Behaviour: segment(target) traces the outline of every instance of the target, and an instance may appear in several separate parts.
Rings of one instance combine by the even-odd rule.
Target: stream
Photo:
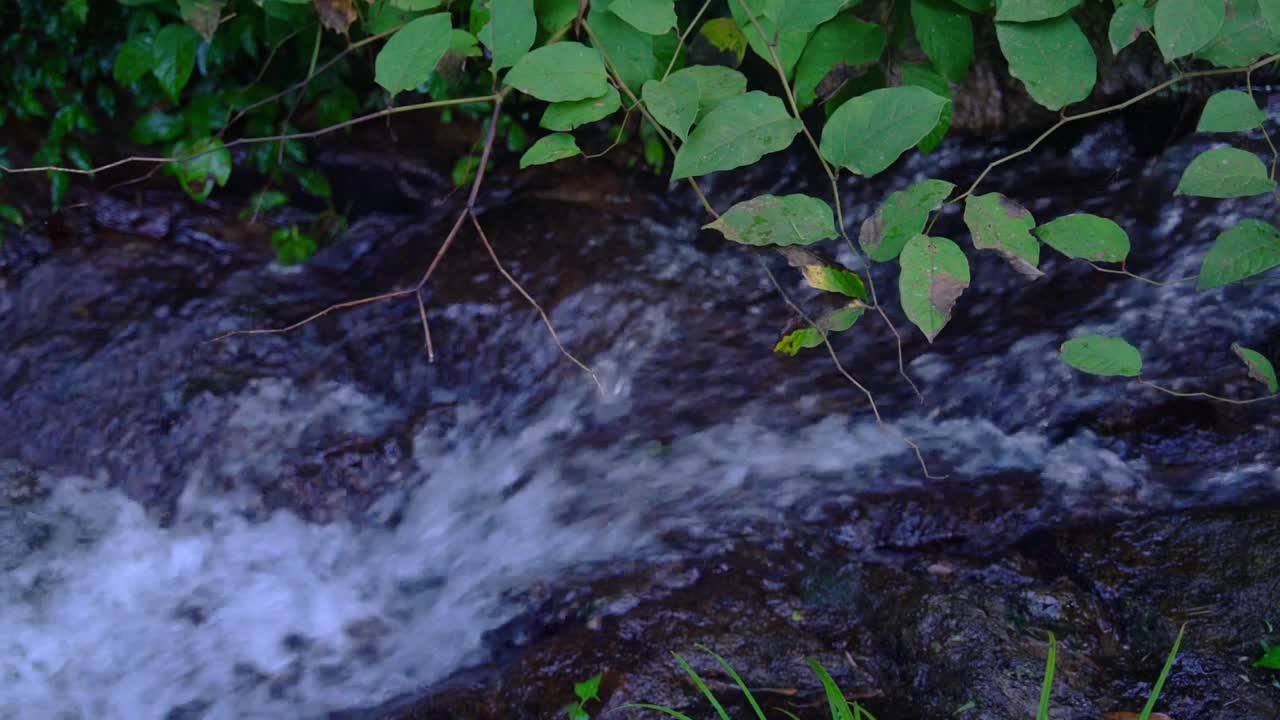
[[[667,688],[680,683],[666,651],[698,652],[673,617],[708,618],[730,606],[744,618],[802,586],[817,626],[800,645],[839,664],[831,591],[812,601],[815,567],[847,579],[852,557],[862,586],[891,604],[944,575],[975,578],[954,596],[980,603],[979,587],[1029,591],[1044,575],[1009,558],[1089,557],[1089,577],[1139,570],[1137,556],[1194,539],[1186,557],[1258,557],[1244,581],[1207,561],[1192,576],[1230,608],[1215,639],[1199,646],[1228,649],[1192,667],[1179,718],[1275,719],[1280,693],[1259,673],[1246,689],[1202,691],[1243,672],[1267,620],[1280,621],[1280,403],[1239,407],[1167,396],[1128,382],[1074,373],[1056,358],[1065,338],[1087,333],[1121,334],[1145,352],[1145,376],[1179,389],[1253,398],[1261,391],[1228,350],[1232,341],[1280,358],[1280,298],[1274,284],[1199,292],[1105,275],[1043,248],[1044,277],[1032,284],[991,254],[974,254],[972,286],[931,346],[898,312],[893,267],[874,268],[874,278],[903,336],[908,370],[925,396],[921,403],[898,375],[893,335],[871,314],[835,342],[882,412],[945,479],[926,479],[896,433],[878,426],[860,395],[819,349],[793,359],[769,352],[790,315],[753,255],[698,227],[706,221],[685,188],[564,168],[515,186],[496,179],[482,197],[484,223],[507,267],[543,303],[567,347],[597,370],[606,395],[561,355],[536,316],[465,232],[426,296],[437,362],[424,354],[419,316],[411,299],[326,316],[291,333],[209,341],[227,330],[286,325],[343,300],[414,283],[455,216],[461,198],[420,172],[406,192],[406,171],[339,149],[323,155],[339,197],[352,198],[352,228],[303,267],[274,264],[261,225],[234,219],[242,200],[197,207],[163,190],[85,193],[80,205],[0,247],[0,718],[219,720],[226,718],[390,717],[430,697],[442,710],[412,717],[554,717],[573,682],[611,665],[602,641],[575,656],[555,638],[594,630],[629,638],[616,671],[665,667]],[[1194,275],[1212,238],[1244,217],[1277,221],[1271,197],[1216,201],[1172,196],[1186,163],[1216,139],[1194,135],[1149,155],[1134,138],[1144,118],[1112,119],[1053,142],[984,182],[1025,204],[1041,222],[1081,209],[1115,219],[1130,232],[1130,270],[1162,280]],[[1124,638],[1094,657],[1064,666],[1075,716],[1093,719],[1148,687],[1186,605],[1143,619],[1151,637],[1137,641],[1118,625],[1097,632]],[[872,179],[843,181],[844,207],[853,231],[887,193],[929,176],[964,185],[1026,138],[954,140]],[[797,148],[707,184],[721,209],[762,192],[825,195],[821,175]],[[880,718],[940,717],[963,700],[884,660],[837,676],[924,704],[876,707]],[[539,683],[555,680],[561,700],[466,703],[546,645]],[[1038,686],[1045,636],[1032,632],[1054,622],[1093,627],[1101,608],[1028,615],[1017,644],[1030,673],[1022,685]],[[746,646],[757,629],[722,634],[717,650],[775,684],[810,682],[804,663],[758,664]],[[632,701],[662,700],[661,669],[606,679]],[[959,208],[948,207],[935,230],[971,251]],[[972,717],[1011,718],[998,709],[1002,691],[984,685]],[[766,259],[792,296],[811,296],[779,257]],[[888,658],[904,658],[905,638],[878,640]],[[311,216],[287,207],[269,219],[284,224]],[[1157,559],[1151,577],[1183,577]],[[741,578],[772,588],[762,601]]]

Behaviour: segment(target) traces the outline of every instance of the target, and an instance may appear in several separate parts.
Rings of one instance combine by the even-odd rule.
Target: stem
[[[8,174],[20,174],[53,171],[89,176],[132,163],[170,164],[192,160],[222,149],[229,149],[237,146],[315,138],[349,127],[396,114],[457,105],[497,101],[508,92],[509,88],[501,92],[488,95],[463,98],[439,100],[387,108],[315,130],[259,137],[240,138],[224,144],[221,148],[214,147],[201,151],[179,156],[130,156],[87,170],[52,165],[18,168],[11,168],[0,164],[0,172]]]
[[[1105,107],[1072,115],[1064,115],[1052,126],[1045,131],[1024,148],[994,161],[987,165],[966,191],[950,202],[957,203],[970,196],[993,168],[1030,153],[1052,134],[1062,127],[1070,123],[1102,115],[1129,107],[1183,81],[1195,78],[1252,72],[1280,58],[1279,53],[1268,56],[1248,66],[1233,68],[1221,68],[1183,73],[1157,85],[1124,101]]]
[[[1136,382],[1175,397],[1206,399],[1238,405],[1243,405],[1275,399],[1278,395],[1272,395],[1240,400],[1220,396],[1204,392],[1181,392],[1142,378],[1138,378]]]

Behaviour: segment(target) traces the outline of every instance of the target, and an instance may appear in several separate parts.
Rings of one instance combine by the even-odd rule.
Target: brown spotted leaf
[[[970,283],[970,271],[968,261],[962,250],[948,238],[917,235],[908,241],[900,256],[899,288],[902,307],[907,316],[925,335],[930,343],[949,321],[954,304]]]
[[[963,218],[972,235],[974,247],[981,250],[995,250],[1008,260],[1015,270],[1033,280],[1044,275],[1037,268],[1040,250],[1039,242],[1030,232],[1035,226],[1035,221],[1030,211],[998,192],[968,197]]]

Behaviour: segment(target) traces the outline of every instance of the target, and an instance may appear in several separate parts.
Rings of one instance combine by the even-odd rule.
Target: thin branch
[[[673,141],[661,124],[657,122],[640,99],[628,86],[622,79],[615,64],[596,35],[588,20],[582,18],[581,26],[603,58],[609,71],[613,76],[616,83],[632,103],[632,107],[638,107],[645,119],[651,123],[657,133],[674,157],[676,153],[676,147]],[[710,202],[695,179],[690,176],[687,181],[706,210],[715,218],[719,218],[720,214]]]
[[[310,139],[323,136],[342,129],[392,115],[435,108],[495,101],[506,93],[505,89],[502,93],[463,98],[439,100],[387,108],[315,130],[269,136],[240,138],[224,144],[221,148],[217,147],[178,156],[130,156],[87,170],[52,165],[16,168],[0,165],[0,172],[11,174],[20,174],[55,171],[78,175],[89,176],[132,163],[170,164],[189,161],[220,150],[233,148],[238,146],[294,140]]]
[[[1167,281],[1160,281],[1149,278],[1133,273],[1123,266],[1118,269],[1104,267],[1093,261],[1085,261],[1095,270],[1102,273],[1120,275],[1141,281],[1150,285],[1157,287],[1165,287],[1184,283],[1190,281],[1195,280],[1197,276],[1189,276]]]
[[[573,354],[566,348],[548,315],[542,307],[507,270],[500,261],[485,233],[474,210],[468,210],[472,224],[485,249],[489,255],[498,271],[512,286],[536,311],[562,354],[590,376],[602,396],[608,395],[596,372]]]
[[[926,478],[935,480],[946,479],[947,475],[935,475],[931,473],[919,445],[894,426],[884,421],[872,393],[845,368],[829,338],[829,333],[821,327],[791,299],[762,258],[757,253],[756,258],[772,284],[788,306],[812,328],[820,334],[824,344],[837,370],[867,398],[878,426],[898,436],[914,453]]]
[[[1280,153],[1265,125],[1266,119],[1265,117],[1259,126],[1264,138],[1272,153],[1272,160],[1270,166],[1270,178],[1275,181],[1277,170],[1277,163],[1280,163]],[[1249,97],[1256,103],[1252,79],[1254,68],[1250,68],[1246,73],[1246,85]]]
[[[422,297],[422,293],[419,288],[415,288],[414,293],[417,303],[425,339],[428,362],[435,363],[435,354],[429,326],[426,308]]]
[[[471,191],[463,208],[424,274],[412,288],[392,291],[331,305],[298,322],[279,328],[267,328],[232,331],[215,337],[214,341],[236,336],[288,333],[334,312],[406,296],[412,294],[416,296],[422,319],[429,358],[434,360],[434,352],[421,296],[421,292],[457,237],[463,224],[474,206],[485,172],[485,168],[496,138],[497,120],[506,91],[493,95],[494,99],[493,115],[482,154],[482,163],[472,183]]]
[[[1272,395],[1240,400],[1220,396],[1204,392],[1184,392],[1175,390],[1145,379],[1139,378],[1138,383],[1173,396],[1185,398],[1199,398],[1223,402],[1238,405],[1245,405],[1264,401],[1273,400],[1280,395]]]
[[[349,54],[360,48],[389,36],[399,30],[404,25],[399,25],[391,29],[365,38],[349,45],[332,58],[314,69],[307,77],[272,95],[258,100],[238,110],[219,133],[219,138],[232,125],[242,118],[248,113],[262,106],[278,100],[291,93],[303,90],[317,77],[325,72]],[[295,36],[300,31],[295,31],[287,37]],[[254,84],[261,79],[260,75]],[[265,64],[262,72],[265,73]],[[275,49],[271,52],[274,56]]]
[[[1124,109],[1155,95],[1181,82],[1195,78],[1243,73],[1249,73],[1279,59],[1280,53],[1269,56],[1250,65],[1236,68],[1220,68],[1183,73],[1157,85],[1124,101],[1105,107],[1072,115],[1064,115],[1052,126],[1043,132],[1026,147],[989,163],[964,193],[950,201],[957,204],[971,195],[994,167],[1030,153],[1056,131],[1067,124]]]
[[[676,49],[671,58],[669,63],[659,81],[665,81],[672,71],[679,57],[680,51],[684,46],[689,36],[711,4],[712,0],[704,0],[702,5],[692,19],[684,31],[679,37]]]
[[[324,29],[323,25],[317,25],[315,39],[307,74],[308,79],[314,76]],[[281,132],[284,133],[302,102],[304,92],[299,91],[295,97],[285,117],[280,126]],[[276,163],[282,163],[286,144],[283,140],[278,146]]]
[[[309,324],[336,311],[353,308],[406,296],[415,292],[417,289],[403,289],[334,304],[327,307],[299,321],[284,327],[236,330],[221,334],[211,339],[210,343],[232,337],[241,336],[279,334],[287,333]]]

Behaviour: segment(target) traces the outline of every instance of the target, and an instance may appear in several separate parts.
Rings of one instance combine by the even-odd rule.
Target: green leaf
[[[952,0],[953,3],[973,13],[982,14],[986,13],[991,10],[993,4],[993,0]]]
[[[314,238],[307,234],[303,233],[295,226],[275,229],[270,238],[270,242],[277,255],[277,262],[282,265],[295,265],[303,262],[314,254],[317,249],[317,244]]]
[[[809,39],[809,31],[781,28],[767,14],[775,9],[769,0],[746,0],[746,4],[755,17],[756,22],[752,22],[751,17],[743,7],[743,3],[738,0],[729,0],[729,5],[732,16],[753,51],[768,64],[772,67],[773,63],[770,47],[775,51],[785,73],[789,78]]]
[[[924,88],[913,85],[873,91],[845,102],[830,118],[822,133],[821,152],[828,160],[857,174],[872,176],[889,167],[904,152],[917,144],[936,127],[948,100]]]
[[[587,680],[574,684],[574,690],[575,694],[582,703],[592,700],[599,700],[598,690],[604,673],[598,673]]]
[[[808,42],[796,66],[795,73],[794,91],[797,103],[802,109],[811,105],[816,99],[818,85],[841,64],[847,68],[854,68],[876,62],[882,54],[886,39],[885,31],[881,26],[847,15],[841,15],[817,28]]]
[[[534,9],[534,0],[491,0],[492,4],[489,22],[481,28],[477,37],[493,54],[492,69],[495,74],[500,70],[514,65],[532,48],[537,32],[538,24]]]
[[[370,33],[375,34],[389,31],[406,24],[421,14],[395,7],[393,3],[388,0],[376,0],[370,6],[365,16],[365,29]],[[473,7],[472,16],[477,16]]]
[[[541,28],[549,33],[553,33],[567,26],[575,20],[579,9],[578,0],[535,0],[535,11]]]
[[[785,334],[774,347],[774,352],[784,353],[791,356],[797,355],[803,349],[824,346],[824,330],[827,334],[845,331],[852,327],[865,312],[867,306],[859,300],[853,300],[841,307],[826,311],[814,320],[815,327],[804,327]]]
[[[50,204],[52,212],[57,212],[61,207],[64,200],[70,184],[70,178],[69,174],[65,172],[56,171],[50,173]]]
[[[847,4],[849,0],[776,0],[765,5],[764,12],[767,17],[775,22],[778,29],[784,32],[808,33],[820,25],[832,19]],[[731,4],[737,4],[740,0],[728,0]]]
[[[1135,377],[1140,376],[1142,369],[1142,358],[1139,350],[1122,338],[1096,335],[1089,335],[1069,340],[1060,347],[1060,357],[1067,364],[1076,369],[1093,375]]]
[[[1220,67],[1237,67],[1249,64],[1263,56],[1280,51],[1280,36],[1274,31],[1261,12],[1258,0],[1232,0],[1231,6],[1221,30],[1214,38],[1197,53],[1198,57]]]
[[[1191,195],[1216,198],[1226,198],[1250,196],[1271,192],[1277,185],[1269,176],[1267,168],[1255,154],[1232,147],[1223,147],[1205,151],[1192,160],[1184,172],[1174,193],[1178,195]]]
[[[954,304],[970,283],[970,271],[967,259],[960,247],[947,238],[916,235],[907,242],[900,256],[899,290],[902,307],[909,320],[919,327],[930,343],[949,321]]]
[[[636,29],[651,35],[661,35],[675,27],[677,20],[672,0],[614,0],[608,6],[610,11]]]
[[[1117,54],[1123,49],[1134,42],[1140,36],[1154,27],[1154,11],[1143,2],[1131,2],[1118,6],[1109,24],[1108,37],[1113,54]]]
[[[1196,290],[1203,290],[1221,287],[1269,270],[1280,264],[1280,230],[1268,223],[1257,220],[1245,220],[1219,234],[1205,256],[1197,279]]]
[[[1226,17],[1224,0],[1159,0],[1154,11],[1154,25],[1157,43],[1166,62],[1194,53],[1207,45],[1222,29]]]
[[[161,29],[156,35],[152,49],[153,56],[151,70],[161,87],[171,100],[176,101],[189,80],[193,70],[200,38],[196,31],[187,25],[177,24],[170,24]]]
[[[420,12],[430,10],[435,8],[442,4],[442,0],[390,0],[391,5],[400,9],[413,12]]]
[[[922,232],[931,212],[939,207],[955,188],[954,184],[942,180],[931,179],[918,182],[903,190],[890,194],[875,214],[865,220],[860,228],[859,243],[870,258],[877,262],[889,262],[897,258],[908,241]]]
[[[601,48],[610,58],[619,77],[628,88],[635,92],[648,80],[657,77],[660,70],[655,53],[654,36],[638,30],[598,4],[608,0],[597,0],[593,5],[588,19]],[[597,92],[593,96],[603,93]]]
[[[295,178],[303,191],[315,197],[324,198],[330,198],[332,194],[330,182],[324,174],[313,168],[304,168],[294,173]]]
[[[113,77],[119,85],[131,85],[139,80],[152,69],[154,56],[152,48],[153,40],[150,35],[135,35],[123,44],[117,54],[113,67]]]
[[[943,0],[911,0],[911,14],[918,42],[935,67],[948,79],[955,82],[962,82],[974,57],[974,40],[972,22],[968,14]]]
[[[17,226],[21,226],[25,223],[21,212],[16,206],[9,204],[0,204],[0,219]]]
[[[1230,347],[1233,353],[1237,355],[1245,365],[1251,378],[1263,384],[1269,393],[1273,395],[1280,391],[1280,384],[1277,380],[1276,372],[1272,363],[1263,355],[1238,343],[1233,343]]]
[[[151,111],[140,117],[135,123],[130,132],[130,141],[139,144],[150,144],[168,141],[177,138],[185,128],[185,121],[182,115],[167,113],[160,111]]]
[[[732,18],[715,18],[704,22],[698,33],[703,37],[714,47],[722,51],[731,53],[735,55],[739,64],[744,58],[748,43],[746,37]]]
[[[966,201],[964,221],[972,234],[975,248],[982,250],[995,250],[1008,260],[1015,270],[1033,280],[1044,275],[1037,268],[1040,250],[1039,241],[1030,233],[1036,222],[1031,213],[1024,207],[999,193],[990,193],[984,195],[970,196]]]
[[[1031,230],[1037,237],[1054,249],[1071,258],[1091,261],[1124,262],[1130,250],[1130,240],[1125,230],[1112,220],[1087,213],[1075,213],[1058,218]]]
[[[581,100],[559,102],[549,105],[541,118],[540,127],[556,131],[570,131],[582,125],[600,120],[610,115],[619,109],[621,105],[619,93],[611,85],[603,96]]]
[[[288,196],[282,192],[267,190],[254,194],[246,208],[238,215],[241,220],[246,220],[260,213],[266,212],[286,204],[288,200]]]
[[[1030,23],[996,23],[997,37],[1002,52],[1008,61],[1010,74],[1023,82],[1034,101],[1051,110],[1057,110],[1066,105],[1080,101],[1089,96],[1096,81],[1096,56],[1087,38],[1073,19],[1067,15],[1053,19]]]
[[[1003,22],[1017,22],[1021,23],[1032,22],[1055,18],[1063,15],[1080,4],[1081,0],[1004,0],[997,3],[997,10],[995,20]]]
[[[949,129],[953,115],[953,106],[950,86],[946,79],[925,64],[904,64],[901,69],[901,84],[923,87],[948,100],[948,104],[943,110],[937,125],[916,145],[923,154],[931,153],[944,139]]]
[[[645,83],[642,89],[642,98],[646,106],[657,121],[679,137],[682,141],[687,140],[689,130],[698,119],[704,117],[716,106],[725,100],[745,93],[747,83],[745,76],[733,69],[721,66],[695,65],[675,72],[662,81],[652,80]]]
[[[766,154],[786,149],[801,130],[801,122],[790,116],[779,98],[759,91],[753,91],[724,100],[711,110],[675,154],[672,180],[682,179],[740,167],[754,163]]]
[[[539,99],[549,102],[575,101],[607,95],[609,89],[605,67],[598,51],[575,42],[559,42],[552,45],[539,48],[522,57],[506,76],[505,83]]]
[[[703,228],[717,230],[729,240],[748,245],[806,245],[837,236],[830,206],[822,200],[802,194],[784,196],[764,195],[734,205],[718,219]]]
[[[1275,670],[1280,670],[1280,644],[1273,646],[1268,646],[1263,643],[1264,653],[1263,657],[1253,663],[1253,667],[1256,667]]]
[[[519,164],[521,169],[536,165],[551,163],[582,154],[573,136],[567,133],[555,133],[539,139],[522,156]]]
[[[197,154],[196,157],[169,165],[170,172],[176,175],[182,188],[194,199],[201,202],[208,197],[215,186],[224,186],[229,179],[232,169],[232,160],[230,152],[225,148],[220,140],[209,138],[179,145],[174,149],[173,156],[180,157]]]
[[[1258,6],[1262,17],[1273,34],[1280,34],[1280,0],[1258,0]]]
[[[798,246],[781,247],[779,251],[788,261],[789,265],[799,269],[810,286],[821,291],[839,294],[853,299],[864,300],[868,297],[865,285],[858,274],[836,263],[826,260],[815,253]],[[829,214],[829,209],[823,209]]]
[[[1165,683],[1171,671],[1178,654],[1181,643],[1187,626],[1183,624],[1168,655],[1160,673],[1156,680],[1146,703],[1138,716],[1138,720],[1150,720],[1155,706],[1162,692]]]
[[[437,13],[414,19],[390,37],[375,59],[375,82],[393,96],[402,91],[411,90],[426,82],[449,47],[452,30],[449,13]]]
[[[155,56],[151,49],[152,39],[151,35],[134,35],[120,47],[120,51],[115,56],[115,63],[111,69],[111,76],[121,85],[132,85],[137,82],[151,70]]]
[[[1251,130],[1260,127],[1265,119],[1265,113],[1248,93],[1235,90],[1223,90],[1210,97],[1201,115],[1196,131],[1203,132],[1237,132]]]

